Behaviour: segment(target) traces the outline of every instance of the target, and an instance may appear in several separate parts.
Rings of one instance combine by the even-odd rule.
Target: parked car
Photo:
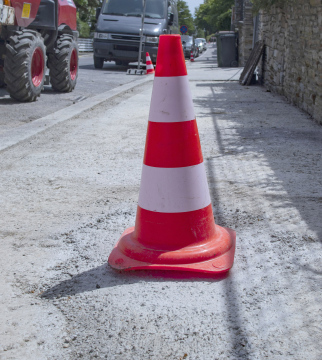
[[[195,39],[195,45],[198,49],[198,53],[201,54],[203,51],[203,45],[202,41],[199,40],[201,39]]]
[[[205,39],[203,38],[197,38],[196,40],[200,43],[201,43],[202,50],[201,52],[205,51],[207,48],[207,43]]]
[[[199,54],[198,47],[195,46],[195,44],[193,36],[183,35],[181,35],[181,40],[184,54],[185,58],[190,58],[192,50],[194,58],[198,57]]]
[[[206,39],[201,40],[203,41],[203,48],[205,52],[207,49],[207,43]]]

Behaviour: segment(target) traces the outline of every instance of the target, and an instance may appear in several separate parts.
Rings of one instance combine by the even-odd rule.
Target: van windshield
[[[182,43],[192,44],[193,42],[193,38],[191,37],[181,37]]]
[[[106,0],[103,6],[102,13],[112,15],[126,16],[141,17],[143,10],[143,0]],[[165,18],[166,9],[165,4],[166,6],[166,1],[162,0],[146,0],[146,12],[145,17],[150,18],[162,19]]]

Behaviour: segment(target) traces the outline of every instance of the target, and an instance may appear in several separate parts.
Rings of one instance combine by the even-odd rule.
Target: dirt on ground
[[[123,231],[134,224],[138,198],[152,84],[148,83],[38,134],[0,153],[0,234],[1,238],[0,289],[0,359],[41,359],[180,360],[270,359],[320,360],[322,356],[321,344],[322,264],[321,252],[322,230],[322,127],[283,98],[268,92],[260,86],[242,87],[237,82],[206,80],[213,65],[205,60],[187,65],[192,73],[199,67],[201,80],[194,74],[190,82],[216,224],[236,229],[237,243],[234,266],[228,274],[215,277],[168,271],[139,271],[121,274],[107,266],[107,258]]]

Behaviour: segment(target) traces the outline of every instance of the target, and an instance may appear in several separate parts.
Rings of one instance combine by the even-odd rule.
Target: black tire
[[[0,88],[4,87],[5,86],[4,77],[5,77],[4,70],[4,61],[6,50],[6,46],[5,42],[1,41],[0,42]]]
[[[2,72],[0,72],[0,88],[4,87],[5,86],[4,77],[4,73]]]
[[[94,67],[97,69],[102,69],[104,64],[104,58],[96,57],[95,55],[93,56],[94,60]]]
[[[71,92],[75,88],[77,80],[78,74],[78,46],[72,35],[64,34],[57,38],[56,42],[52,51],[48,55],[48,64],[50,80],[53,89],[60,92]]]
[[[4,77],[5,77],[4,70],[4,62],[1,58],[0,61],[0,88],[1,88],[5,86]]]
[[[127,66],[129,65],[129,61],[119,60],[115,60],[115,64],[118,66]]]
[[[7,90],[12,98],[19,101],[30,102],[35,101],[40,94],[44,84],[45,76],[45,67],[46,51],[43,39],[38,32],[30,30],[24,30],[22,31],[17,31],[11,36],[7,45],[6,56],[4,63],[5,82],[7,85]]]

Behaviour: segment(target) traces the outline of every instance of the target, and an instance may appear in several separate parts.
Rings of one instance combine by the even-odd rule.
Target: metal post
[[[145,17],[146,5],[146,0],[143,0],[143,7],[142,18],[142,22],[140,34],[140,43],[139,48],[138,65],[138,70],[140,69],[141,57],[142,48],[143,38],[143,30]]]

